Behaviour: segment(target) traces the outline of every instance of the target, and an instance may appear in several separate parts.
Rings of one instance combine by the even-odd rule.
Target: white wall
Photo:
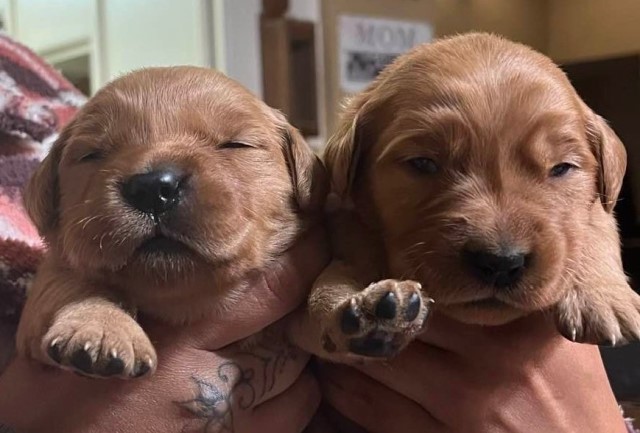
[[[224,73],[237,80],[259,97],[263,97],[261,46],[260,41],[260,15],[262,7],[262,0],[224,0],[223,7],[224,13],[225,59]],[[324,126],[323,116],[325,111],[322,105],[323,101],[323,77],[324,69],[322,55],[322,44],[321,25],[316,25],[316,58],[318,94],[318,100],[321,105],[318,110],[319,116],[320,136],[307,139],[313,147],[319,147],[323,141],[324,134],[322,130]],[[296,19],[307,20],[320,24],[320,0],[290,0],[288,16]]]
[[[289,7],[289,16],[296,19],[305,20],[309,20],[318,23],[320,22],[320,0],[291,0]]]
[[[242,83],[259,97],[263,97],[261,48],[260,37],[260,15],[262,7],[262,0],[223,0],[225,48],[225,73]],[[289,13],[290,17],[302,20],[308,20],[318,23],[320,19],[319,0],[290,0]]]
[[[91,15],[92,1],[86,0],[21,0],[10,2],[4,2],[7,6],[11,3],[10,32],[20,41],[40,54],[45,53],[69,44],[87,43],[92,33],[92,22],[89,18]]]
[[[101,31],[100,37],[102,80],[108,80],[123,73],[145,66],[158,66],[188,64],[204,66],[209,62],[208,52],[210,48],[203,23],[204,3],[200,0],[155,0],[151,2],[147,0],[101,0],[102,10],[99,15]]]
[[[219,67],[224,72],[244,85],[259,97],[263,97],[260,27],[261,0],[0,0],[0,13],[8,17],[10,30],[19,40],[39,52],[50,50],[54,47],[84,39],[86,54],[90,54],[92,90],[96,90],[110,80],[122,74],[141,67],[186,64]],[[320,23],[320,0],[290,0],[289,17]],[[322,39],[321,25],[316,25],[318,87],[323,87]],[[317,99],[322,104],[323,100],[320,88]],[[324,107],[319,107],[319,115],[324,116]],[[214,50],[218,57],[214,65]],[[320,119],[321,129],[325,123]]]
[[[261,53],[259,21],[262,4],[262,0],[224,0],[223,7],[224,18],[223,23],[224,27],[225,49],[224,73],[237,80],[259,97],[263,96]]]

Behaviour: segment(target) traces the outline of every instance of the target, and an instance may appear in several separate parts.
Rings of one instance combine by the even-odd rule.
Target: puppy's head
[[[297,131],[278,113],[268,107],[235,82],[212,70],[188,67],[146,69],[125,76],[109,84],[92,98],[61,134],[50,153],[33,178],[27,192],[27,207],[30,215],[52,250],[71,266],[89,272],[115,272],[155,284],[160,280],[170,283],[186,276],[210,275],[209,269],[235,275],[262,265],[274,254],[285,248],[299,230],[305,214],[321,209],[324,191],[322,167]]]
[[[592,243],[594,218],[613,221],[612,209],[619,193],[626,164],[625,148],[611,129],[582,102],[560,69],[544,56],[528,48],[494,36],[473,33],[419,47],[391,64],[367,90],[353,99],[347,107],[343,121],[329,145],[325,157],[335,193],[352,202],[384,240],[393,276],[421,280],[429,294],[451,315],[467,322],[497,324],[555,304],[571,284],[577,284],[576,270],[585,254],[585,243]]]

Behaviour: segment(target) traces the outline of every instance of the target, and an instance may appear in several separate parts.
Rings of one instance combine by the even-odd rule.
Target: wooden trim
[[[288,10],[289,6],[288,0],[262,0],[262,16],[266,18],[281,18],[285,16]]]
[[[41,50],[38,54],[44,58],[48,62],[54,64],[80,57],[91,55],[91,42],[89,38],[83,38],[75,41],[50,47],[45,50]]]
[[[315,36],[315,28],[314,23],[307,21],[292,20],[284,17],[272,18],[265,16],[261,16],[260,24],[262,56],[263,96],[267,104],[282,111],[293,125],[299,129],[306,136],[318,135],[317,78]]]
[[[105,45],[107,28],[104,17],[106,6],[106,0],[94,0],[94,7],[92,8],[94,27],[93,25],[92,46],[90,58],[90,80],[91,94],[94,94],[98,89],[102,87],[109,78],[108,57]]]
[[[213,39],[212,43],[213,57],[213,62],[212,66],[221,72],[227,73],[226,50],[225,17],[224,0],[211,0],[212,2],[211,14],[210,18],[212,25],[212,35]]]

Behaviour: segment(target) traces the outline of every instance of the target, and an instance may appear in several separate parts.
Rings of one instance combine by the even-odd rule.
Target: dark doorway
[[[640,203],[637,199],[640,195],[640,135],[640,56],[633,56],[564,65],[563,68],[579,94],[594,111],[608,120],[627,148],[628,162],[627,172],[616,211],[623,241],[623,259],[626,272],[630,275],[635,291],[640,290]],[[612,349],[602,349],[603,358],[615,393],[619,400],[640,400],[640,342],[625,347]]]

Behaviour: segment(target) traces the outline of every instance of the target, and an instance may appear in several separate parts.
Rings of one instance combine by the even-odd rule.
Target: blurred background
[[[363,88],[394,57],[417,44],[442,36],[473,30],[490,31],[527,44],[548,55],[562,66],[581,95],[594,110],[608,119],[627,147],[629,168],[617,210],[622,233],[625,265],[637,290],[640,273],[640,0],[0,0],[0,27],[48,60],[86,94],[90,95],[112,78],[136,68],[155,65],[190,64],[216,68],[238,80],[269,104],[284,111],[316,150],[320,151],[331,132],[344,97]],[[621,349],[603,349],[606,365],[616,393],[620,399],[631,402],[640,400],[640,345],[634,345]]]

